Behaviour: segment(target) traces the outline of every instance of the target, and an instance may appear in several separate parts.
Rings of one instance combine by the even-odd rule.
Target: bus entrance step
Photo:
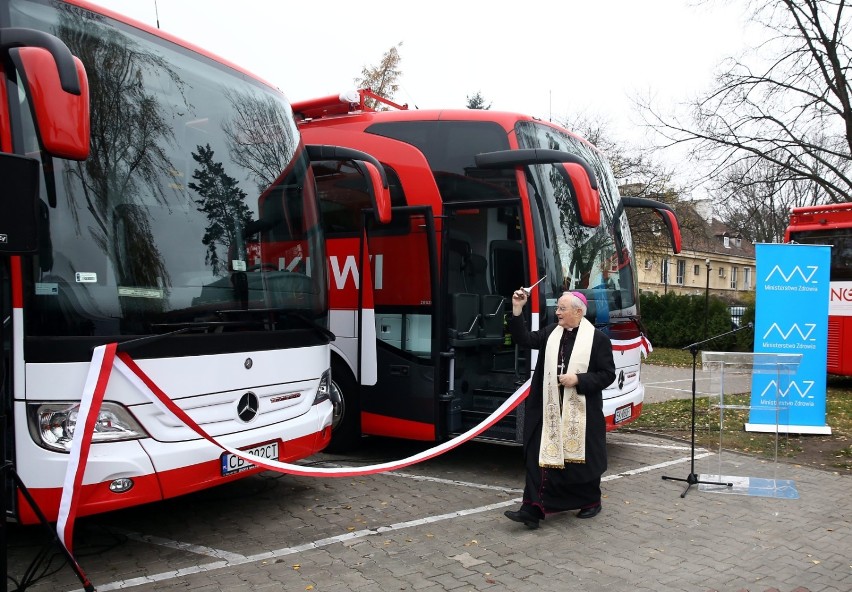
[[[504,441],[515,441],[517,429],[516,427],[517,423],[515,414],[512,412],[486,431],[479,435],[480,438],[489,438]],[[462,424],[462,433],[479,425],[490,413],[479,412],[475,411],[463,410],[461,418]]]
[[[495,410],[508,399],[511,393],[502,391],[481,389],[474,389],[471,403],[468,408],[472,410],[491,412]]]

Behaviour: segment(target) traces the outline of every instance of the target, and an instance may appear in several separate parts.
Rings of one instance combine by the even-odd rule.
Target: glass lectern
[[[725,482],[727,485],[701,484],[698,490],[710,492],[794,499],[799,497],[793,480],[778,480],[778,450],[779,426],[788,424],[788,408],[785,398],[792,377],[797,371],[803,354],[724,352],[702,351],[702,371],[711,373],[710,408],[719,412],[719,449],[717,458],[708,457],[708,472],[700,476],[700,480]],[[761,411],[763,417],[774,418],[775,428],[769,461],[732,453],[724,453],[724,436],[726,423],[731,420],[730,413],[737,410]],[[752,391],[752,377],[756,374],[772,375],[767,387],[755,397]],[[731,396],[736,394],[750,394],[749,402],[745,404],[734,403]]]

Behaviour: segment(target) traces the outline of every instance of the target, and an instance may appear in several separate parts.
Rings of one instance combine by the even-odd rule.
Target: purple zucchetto
[[[577,298],[582,301],[585,306],[588,306],[587,299],[583,294],[579,292],[574,291],[569,293],[571,294]]]

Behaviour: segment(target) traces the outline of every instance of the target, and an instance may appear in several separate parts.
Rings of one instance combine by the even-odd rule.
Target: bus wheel
[[[345,364],[339,363],[332,363],[332,371],[331,398],[334,403],[332,422],[332,434],[331,441],[325,449],[326,452],[345,453],[355,450],[359,445],[361,438],[360,405],[358,388],[355,380]]]

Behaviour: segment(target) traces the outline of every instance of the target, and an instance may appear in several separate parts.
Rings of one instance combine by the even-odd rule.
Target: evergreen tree
[[[485,104],[485,100],[480,91],[478,91],[472,96],[466,96],[467,102],[466,108],[471,109],[490,110],[492,103]]]
[[[188,183],[188,187],[196,192],[201,197],[195,201],[198,210],[206,215],[209,222],[202,241],[207,248],[205,262],[211,266],[214,275],[227,270],[227,260],[224,267],[217,248],[222,245],[226,250],[232,246],[236,249],[235,256],[239,259],[245,259],[245,250],[242,230],[251,219],[251,211],[245,203],[246,193],[238,187],[237,180],[226,174],[222,163],[214,161],[214,153],[209,144],[205,147],[198,145],[198,151],[192,153],[192,157],[199,165],[192,174],[194,182]]]

